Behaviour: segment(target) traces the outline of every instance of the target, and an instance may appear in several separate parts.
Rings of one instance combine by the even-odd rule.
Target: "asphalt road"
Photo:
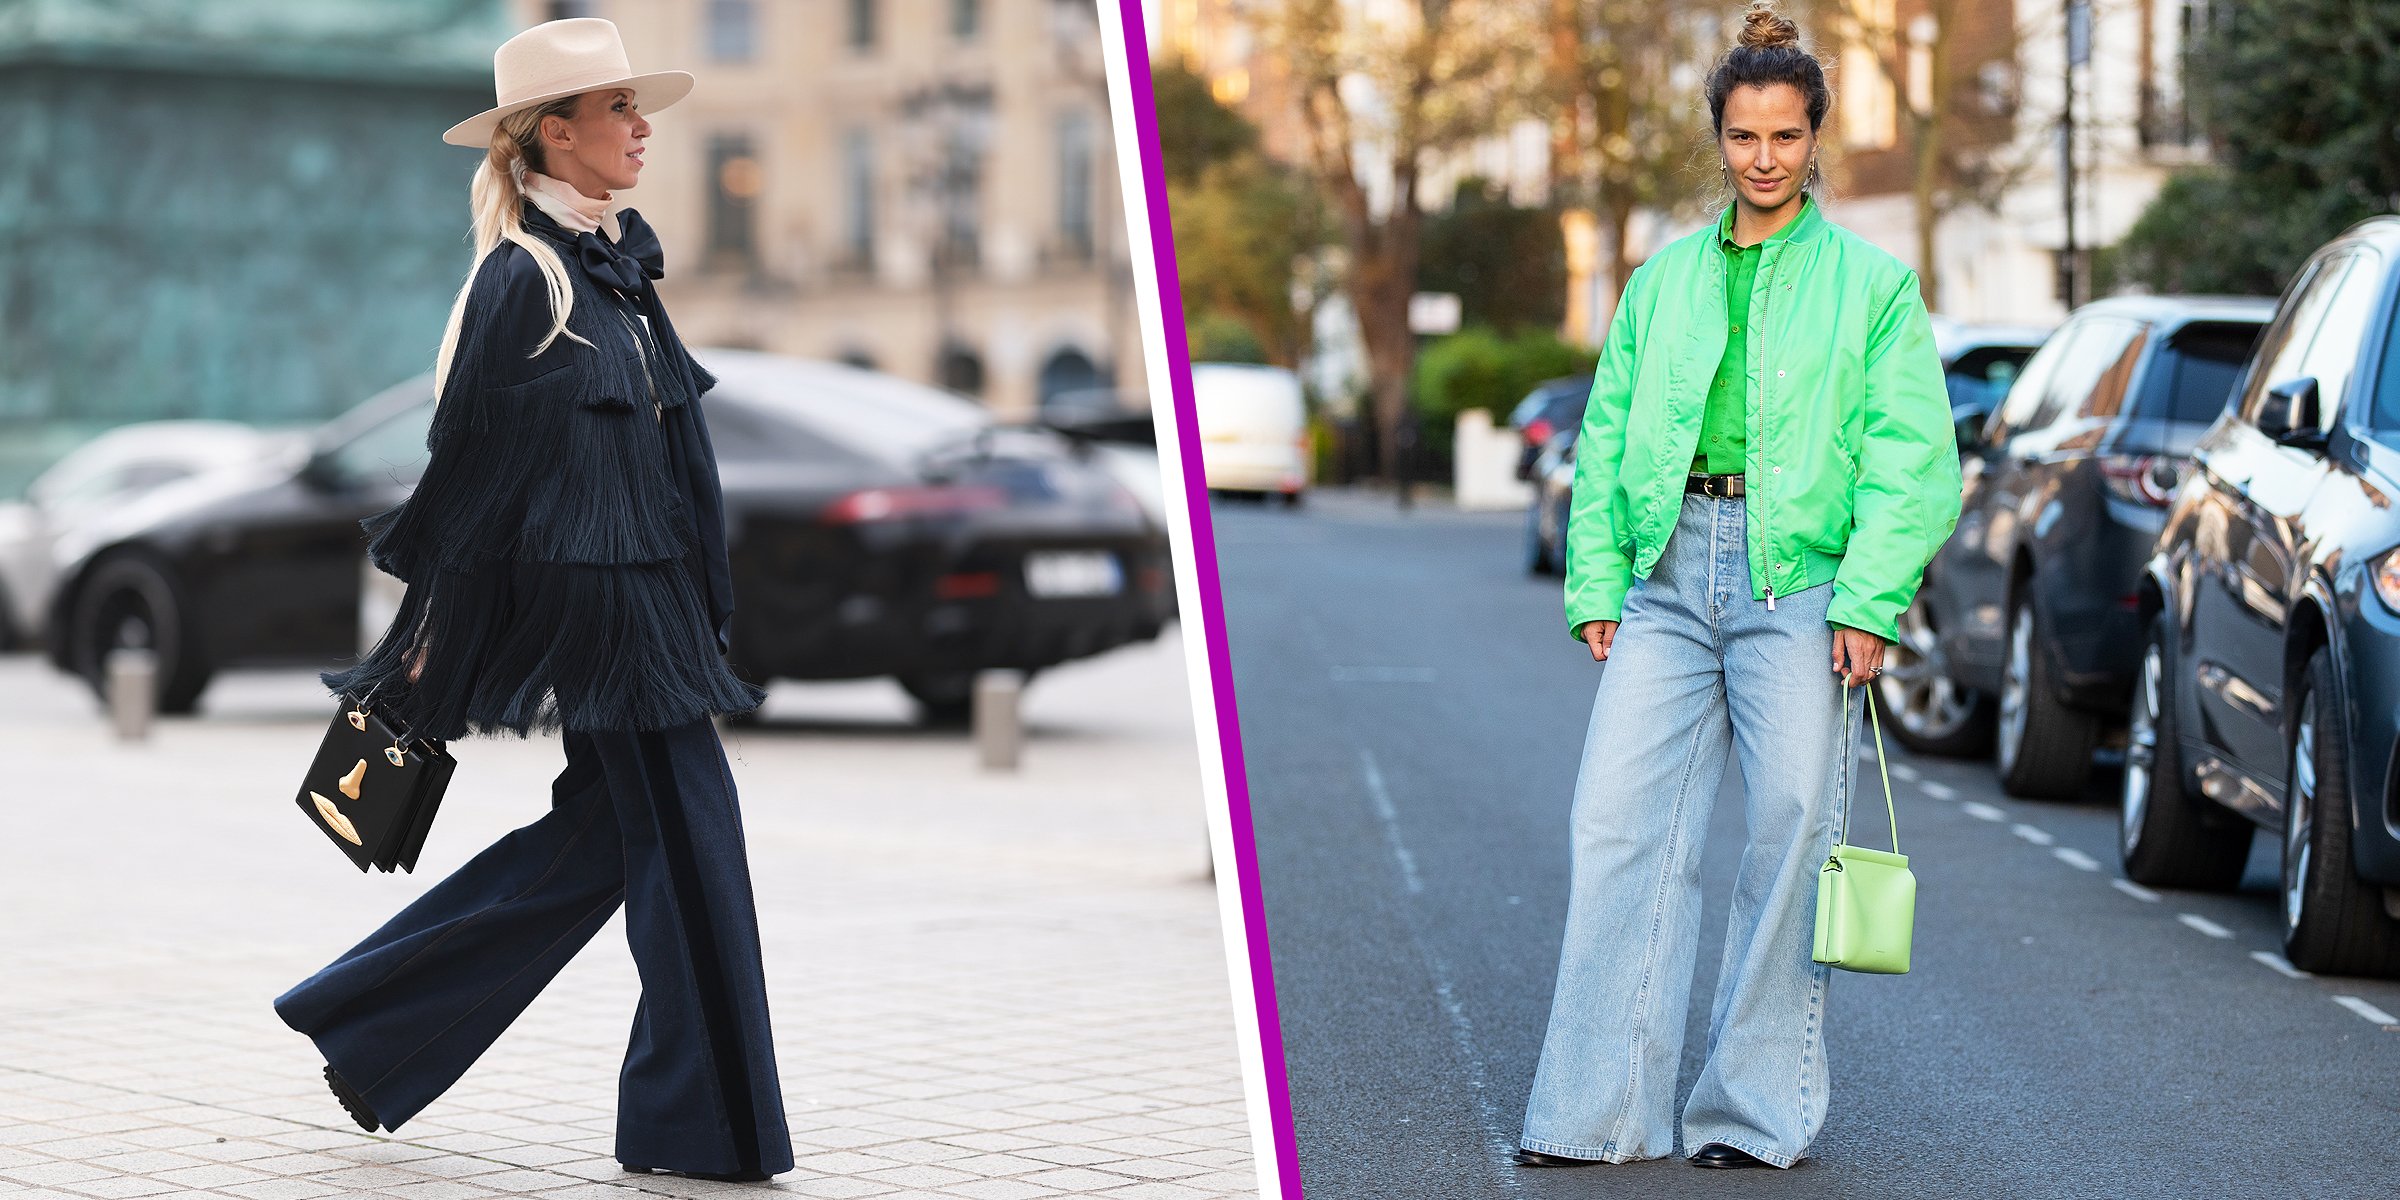
[[[2400,1186],[2400,984],[2294,975],[2277,950],[2271,846],[2262,836],[2239,894],[2150,893],[2122,880],[2114,849],[2113,770],[2081,805],[2006,799],[1983,763],[1914,758],[1890,746],[1903,836],[1920,889],[1912,973],[1891,978],[1836,972],[1827,998],[1831,1111],[1806,1160],[1789,1171],[1702,1171],[1678,1160],[1531,1172],[1508,1165],[1548,1008],[1565,903],[1567,808],[1600,667],[1565,632],[1557,582],[1524,573],[1519,516],[1393,509],[1387,500],[1322,491],[1296,512],[1221,501],[1213,511],[1304,1187],[1309,1200],[1481,1196],[2122,1197],[2399,1197]],[[1737,765],[1717,798],[1703,870],[1706,902],[1678,1104],[1698,1072],[1732,878],[1745,835]]]

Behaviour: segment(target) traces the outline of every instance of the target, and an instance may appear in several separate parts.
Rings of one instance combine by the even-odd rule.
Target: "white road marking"
[[[2308,979],[2310,975],[2297,969],[2280,955],[2267,951],[2254,951],[2249,955],[2252,959],[2286,977],[2293,979]]]
[[[2054,836],[2039,828],[2025,823],[2018,823],[2011,826],[2011,832],[2022,839],[2039,846],[2048,846],[2053,844],[2055,840]]]
[[[1383,827],[1388,846],[1400,868],[1407,891],[1412,894],[1422,894],[1423,886],[1413,856],[1401,839],[1396,812],[1372,753],[1361,749],[1362,771],[1370,800]]]
[[[1920,789],[1929,796],[1938,800],[1948,801],[1956,798],[1956,791],[1947,785],[1934,781],[1927,780],[1919,783]]]
[[[2112,879],[2110,882],[2112,887],[2138,900],[2148,903],[2158,903],[2161,898],[2158,893],[2125,879]]]
[[[2387,1027],[2400,1025],[2400,1018],[2396,1018],[2369,1002],[2359,997],[2347,995],[2333,996],[2334,1001],[2359,1016],[2371,1022]]]
[[[1891,764],[1889,769],[1891,774],[1907,782],[1915,782],[1920,778],[1919,773],[1914,767],[1904,762],[1903,763]]]
[[[1368,666],[1345,666],[1337,665],[1330,668],[1330,681],[1338,683],[1431,683],[1436,681],[1437,671],[1431,667]]]
[[[2096,871],[2100,864],[2085,852],[2069,847],[2057,847],[2052,852],[2055,857],[2071,866],[2084,871]]]
[[[2191,913],[2182,913],[2177,916],[2178,921],[2209,937],[2220,939],[2231,939],[2234,935],[2232,931],[2204,917]]]
[[[2005,815],[2000,809],[1980,801],[1964,801],[1960,806],[1967,815],[1981,820],[1997,822],[2005,819]]]

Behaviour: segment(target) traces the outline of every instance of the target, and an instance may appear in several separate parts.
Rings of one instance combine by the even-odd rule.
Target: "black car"
[[[1554,433],[1543,446],[1528,474],[1535,491],[1528,509],[1526,533],[1526,559],[1528,572],[1537,575],[1564,574],[1566,557],[1565,537],[1570,513],[1579,425],[1570,425]]]
[[[2400,383],[2395,291],[2400,289],[2400,219],[2382,216],[2359,225],[2316,253],[2294,279],[2243,378],[2233,407],[2207,431],[2139,583],[2133,615],[2144,631],[2121,806],[2121,852],[2128,877],[2151,885],[2230,889],[2240,881],[2255,827],[2280,832],[2285,958],[2305,971],[2400,975],[2400,766]]]
[[[1515,476],[1521,480],[1533,480],[1534,461],[1556,434],[1580,427],[1595,377],[1588,374],[1551,379],[1535,386],[1511,411],[1510,424],[1520,435],[1520,453]]]
[[[1962,511],[1954,532],[1929,565],[1879,684],[1900,741],[1921,752],[1968,755],[1997,743],[1996,763],[2003,789],[2016,796],[2065,798],[2081,793],[2102,734],[2121,716],[2141,653],[2135,586],[2195,441],[2226,406],[2235,378],[2274,306],[2264,299],[2204,297],[2121,297],[2096,302],[2076,311],[2028,363],[1964,454]]]
[[[1173,604],[1165,534],[1134,497],[1074,442],[1048,431],[997,426],[971,401],[866,370],[762,354],[717,350],[699,354],[721,383],[705,402],[723,487],[737,604],[729,660],[748,680],[894,677],[937,720],[964,715],[976,671],[992,668],[1038,669],[1157,635]],[[121,645],[149,646],[157,655],[161,710],[189,712],[216,669],[252,665],[327,665],[354,657],[361,645],[365,536],[356,521],[402,498],[421,473],[432,406],[430,375],[394,387],[322,427],[307,453],[171,485],[97,527],[78,530],[48,624],[51,662],[98,684],[107,651]]]

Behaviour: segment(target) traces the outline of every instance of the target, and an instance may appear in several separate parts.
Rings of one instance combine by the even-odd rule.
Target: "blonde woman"
[[[476,264],[454,305],[436,362],[438,397],[425,473],[407,502],[368,519],[371,562],[410,584],[390,630],[356,666],[323,676],[328,686],[428,737],[559,729],[567,758],[546,815],[486,849],[339,958],[274,1001],[282,1020],[317,1043],[331,1090],[362,1128],[396,1130],[455,1082],[622,903],[642,987],[620,1080],[615,1156],[629,1170],[755,1181],[790,1169],[793,1161],[773,1050],[758,930],[734,785],[711,717],[753,709],[761,697],[723,663],[732,600],[715,460],[698,400],[714,381],[677,339],[652,283],[663,274],[656,235],[613,194],[638,183],[650,127],[644,117],[689,93],[687,73],[633,74],[613,23],[587,18],[548,22],[512,38],[495,53],[497,106],[448,130],[445,141],[487,150],[471,191]]]

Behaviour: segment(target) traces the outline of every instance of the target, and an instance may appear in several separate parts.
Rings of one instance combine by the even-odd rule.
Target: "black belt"
[[[1684,490],[1688,493],[1702,494],[1720,498],[1738,498],[1744,495],[1744,476],[1738,473],[1730,474],[1714,474],[1688,473]]]

